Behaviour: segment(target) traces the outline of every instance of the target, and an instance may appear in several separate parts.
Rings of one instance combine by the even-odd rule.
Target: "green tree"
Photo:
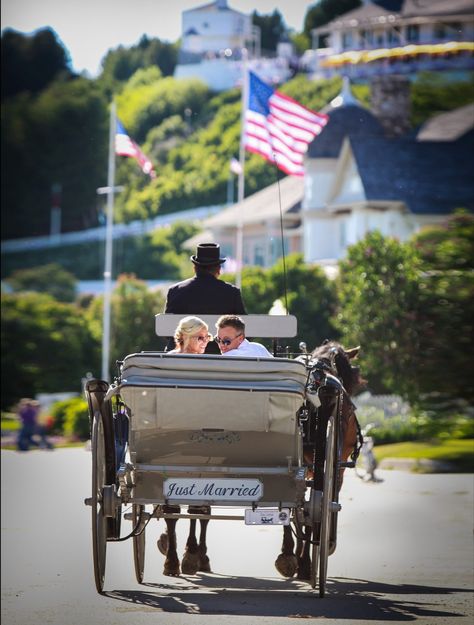
[[[302,254],[290,254],[285,260],[281,259],[271,268],[267,269],[251,267],[242,270],[242,294],[248,314],[267,314],[276,299],[280,299],[284,306],[288,306],[288,312],[296,316],[298,327],[297,337],[279,342],[283,346],[289,345],[292,350],[297,351],[299,342],[304,340],[310,350],[327,338],[338,339],[339,333],[334,324],[337,306],[337,298],[334,284],[326,276],[320,267],[305,265]]]
[[[304,25],[304,32],[311,42],[311,30],[324,25],[330,22],[335,18],[361,6],[361,0],[320,0],[320,2],[316,3],[309,8],[305,16]],[[328,42],[321,40],[318,43],[318,47],[326,47]]]
[[[452,401],[462,399],[472,404],[474,397],[472,381],[472,362],[474,327],[474,215],[461,211],[452,216],[443,224],[424,229],[411,240],[422,261],[423,271],[420,277],[420,297],[418,314],[420,355],[424,364],[419,370],[419,383],[421,391],[425,397],[425,403],[434,398]]]
[[[155,335],[155,315],[164,310],[164,297],[161,292],[148,290],[147,284],[133,276],[124,274],[119,277],[117,286],[112,293],[111,306],[110,369],[112,376],[116,371],[115,364],[117,360],[122,360],[126,355],[142,351],[161,350],[164,346],[164,341]],[[91,330],[98,341],[102,338],[103,296],[94,299],[86,314]]]
[[[462,81],[449,81],[442,74],[433,72],[426,72],[421,74],[411,87],[411,124],[416,127],[421,124],[434,115],[452,110],[471,103],[474,101],[474,83],[472,80]]]
[[[23,396],[34,397],[37,393],[60,392],[81,390],[81,379],[86,371],[97,372],[100,359],[99,344],[93,337],[82,311],[74,305],[55,301],[51,296],[32,292],[21,294],[2,294],[1,339],[2,348],[1,359],[1,385],[2,389],[1,402],[2,409],[10,407]]]
[[[108,51],[102,62],[102,70],[99,79],[106,89],[111,91],[116,89],[120,83],[127,82],[137,70],[154,66],[158,68],[163,76],[172,76],[176,65],[178,48],[177,44],[164,42],[157,38],[150,39],[144,34],[137,44],[128,48],[121,46]]]
[[[271,15],[261,15],[255,9],[252,15],[252,23],[260,28],[261,46],[262,50],[269,52],[275,52],[278,44],[282,36],[286,31],[285,23],[280,12],[276,8]]]
[[[97,224],[96,189],[105,183],[107,167],[107,148],[108,116],[103,96],[95,84],[82,78],[67,82],[56,81],[36,96],[25,94],[10,99],[2,107],[2,148],[1,173],[3,182],[1,190],[2,235],[4,239],[49,234],[53,184],[60,184],[62,188],[61,201],[61,231],[79,230]]]
[[[348,248],[347,257],[339,263],[340,273],[337,283],[341,309],[338,315],[338,324],[344,344],[350,346],[361,345],[361,368],[368,379],[370,390],[377,392],[391,392],[401,394],[413,401],[418,399],[419,386],[417,380],[420,365],[419,332],[417,313],[419,293],[419,261],[412,246],[381,235],[378,231],[370,232],[362,241]]]
[[[76,280],[73,274],[63,269],[59,264],[53,263],[46,265],[15,271],[5,281],[16,291],[35,291],[50,294],[54,299],[64,302],[73,302],[76,297]]]
[[[337,307],[337,297],[334,283],[328,279],[322,268],[316,265],[305,265],[302,254],[290,254],[284,262],[282,258],[269,271],[269,280],[276,286],[277,296],[283,303],[287,300],[288,313],[296,315],[298,322],[298,336],[287,343],[296,351],[300,341],[305,341],[309,349],[313,349],[327,339],[337,339],[340,335],[335,326],[335,322]],[[287,291],[287,298],[285,298],[285,283]]]
[[[23,92],[37,93],[45,88],[59,76],[72,77],[69,54],[60,42],[55,32],[50,27],[35,31],[32,35],[26,35],[7,28],[1,35],[1,97],[2,101]]]

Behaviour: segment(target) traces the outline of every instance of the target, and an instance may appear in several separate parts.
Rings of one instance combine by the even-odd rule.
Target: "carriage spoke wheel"
[[[321,518],[319,548],[319,596],[324,598],[326,586],[328,558],[330,551],[330,531],[333,514],[331,507],[334,497],[335,451],[335,423],[334,416],[331,416],[328,422],[326,437],[324,479],[323,492],[321,504]]]
[[[133,522],[133,527],[135,527],[142,516],[142,520],[140,524],[137,528],[137,532],[141,532],[137,536],[133,536],[133,548],[135,571],[136,578],[138,583],[142,583],[144,575],[145,555],[145,532],[144,525],[145,521],[142,514],[145,508],[143,505],[133,504],[132,510]]]
[[[106,483],[105,441],[103,423],[100,413],[95,413],[93,421],[92,437],[92,532],[94,573],[96,588],[99,593],[103,592],[105,573],[107,538],[107,519],[104,513],[103,507],[102,496],[103,488]]]
[[[321,523],[318,521],[317,523],[313,523],[313,530],[311,534],[311,537],[313,544],[311,551],[311,567],[309,583],[311,584],[311,588],[316,588],[316,584],[318,583],[319,551],[319,537],[321,530]],[[313,508],[320,509],[321,507],[321,499],[322,491],[314,490],[311,495],[316,501],[312,504]]]

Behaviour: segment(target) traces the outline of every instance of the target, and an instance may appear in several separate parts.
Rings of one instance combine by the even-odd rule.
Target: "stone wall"
[[[393,137],[402,135],[406,133],[410,130],[410,82],[407,77],[398,75],[388,75],[386,76],[376,76],[372,78],[371,85],[371,111],[379,120],[384,128],[387,135]]]

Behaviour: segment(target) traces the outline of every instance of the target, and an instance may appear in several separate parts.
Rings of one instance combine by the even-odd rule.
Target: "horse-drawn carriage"
[[[103,592],[107,543],[132,538],[136,578],[141,584],[144,574],[146,526],[152,518],[177,519],[242,519],[248,524],[283,525],[285,539],[277,567],[285,574],[294,575],[295,567],[286,573],[285,557],[294,558],[292,532],[305,547],[307,574],[312,588],[318,587],[320,596],[325,595],[328,557],[335,549],[337,536],[338,496],[343,469],[355,463],[347,458],[357,448],[356,419],[347,393],[350,380],[346,380],[337,359],[349,359],[340,346],[328,344],[324,353],[300,354],[296,359],[284,352],[274,358],[248,358],[144,352],[127,355],[119,365],[119,374],[112,385],[102,380],[90,380],[86,386],[91,423],[92,463],[92,497],[85,500],[92,508],[93,563],[97,591]],[[278,339],[296,336],[296,319],[292,316],[249,315],[244,317],[247,335],[273,338],[276,352]],[[172,336],[181,315],[156,315],[156,331],[159,336]],[[122,537],[122,519],[132,520],[132,530]],[[230,514],[210,515],[210,506],[218,506]],[[200,315],[212,328],[218,316]],[[178,506],[191,506],[185,515]],[[235,515],[236,510],[244,508],[244,515]]]

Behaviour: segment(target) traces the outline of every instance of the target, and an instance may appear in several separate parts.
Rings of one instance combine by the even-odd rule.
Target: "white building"
[[[227,90],[242,84],[242,49],[247,51],[248,65],[253,71],[258,72],[262,79],[272,84],[284,82],[290,75],[291,47],[287,42],[283,42],[279,49],[281,53],[277,58],[262,58],[260,52],[260,29],[252,23],[252,16],[237,11],[229,7],[226,0],[214,0],[216,1],[182,12],[182,42],[174,75],[176,79],[199,78],[215,91]]]
[[[226,0],[214,0],[216,1],[182,12],[182,40],[181,49],[184,54],[189,53],[196,55],[222,55],[226,49],[234,53],[249,45],[253,38],[252,21],[251,16],[235,10],[229,7]]]
[[[473,53],[474,49],[474,6],[472,0],[430,0],[426,1],[412,0],[364,0],[362,6],[337,17],[330,22],[313,30],[312,34],[314,55],[307,59],[309,66],[318,76],[325,77],[340,74],[362,79],[377,74],[415,74],[421,71],[466,71],[474,69]]]

